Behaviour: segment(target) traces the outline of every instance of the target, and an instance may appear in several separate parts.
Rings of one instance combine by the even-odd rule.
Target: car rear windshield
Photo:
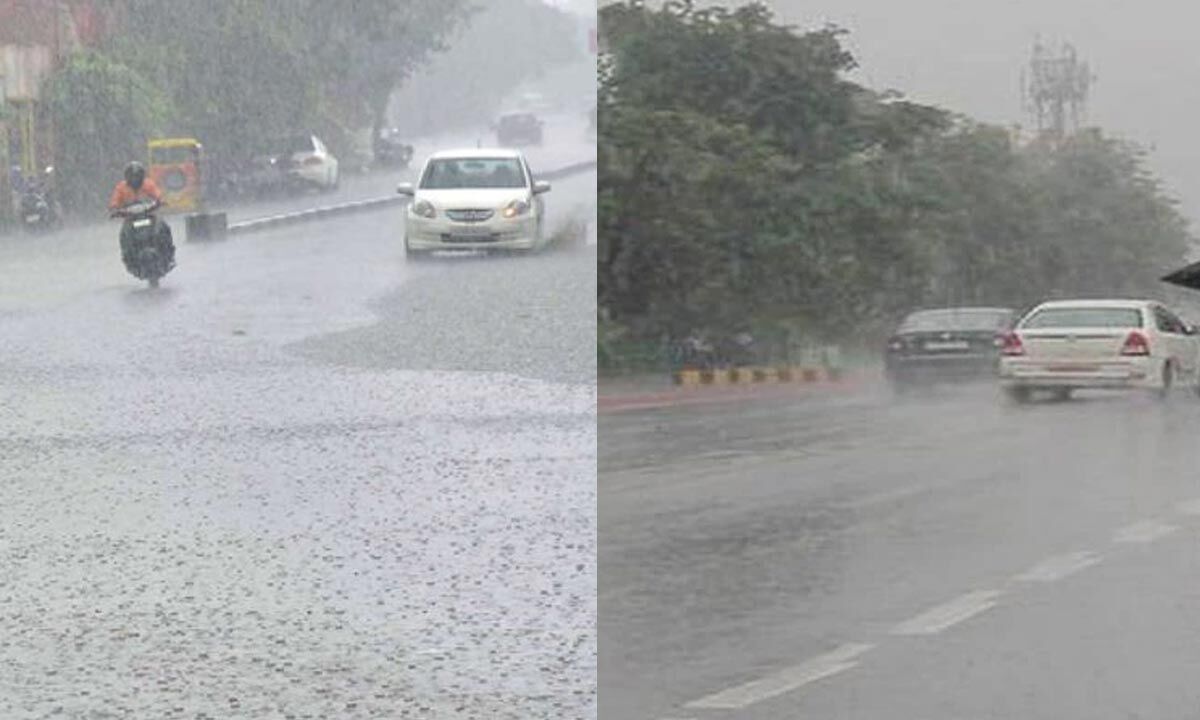
[[[1060,328],[1141,328],[1143,324],[1142,312],[1135,308],[1048,308],[1036,312],[1022,323],[1022,328],[1033,329]]]
[[[902,322],[899,332],[918,332],[955,330],[978,331],[991,331],[1004,329],[1010,321],[1011,314],[1005,311],[964,309],[960,310],[945,310],[923,311],[912,314]]]
[[[525,187],[525,180],[520,160],[513,158],[490,158],[448,159],[433,160],[426,170],[420,188],[435,190],[458,189],[505,189]]]

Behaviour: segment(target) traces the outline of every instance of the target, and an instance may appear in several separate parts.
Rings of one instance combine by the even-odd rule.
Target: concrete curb
[[[399,195],[382,197],[344,203],[301,211],[253,219],[227,225],[227,235],[238,235],[280,227],[293,224],[329,218],[344,215],[382,209],[404,204],[408,199]],[[548,181],[562,179],[594,170],[598,164],[595,160],[591,160],[572,164],[544,173],[539,173],[536,179]]]
[[[608,394],[601,392],[597,400],[597,413],[604,414],[695,406],[724,404],[793,398],[799,399],[818,391],[855,388],[861,386],[863,377],[843,375],[836,380],[820,379],[810,381],[772,382],[715,385],[683,386],[655,391]]]
[[[537,174],[537,180],[552,181],[569,177],[596,169],[597,165],[597,160],[592,160],[573,164],[548,172]]]
[[[228,225],[228,235],[238,235],[293,224],[388,207],[403,204],[407,198],[397,197],[384,197],[344,203],[296,212],[254,219]]]
[[[840,370],[832,368],[801,366],[786,366],[784,367],[743,367],[724,370],[682,370],[673,374],[673,381],[675,385],[687,387],[707,385],[740,385],[794,383],[809,383],[825,381],[835,382],[841,379],[844,373]]]

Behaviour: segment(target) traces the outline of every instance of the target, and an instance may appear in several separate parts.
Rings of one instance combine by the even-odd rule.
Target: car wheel
[[[1072,398],[1073,392],[1073,388],[1059,388],[1055,390],[1054,395],[1055,400],[1059,402],[1068,402]]]
[[[407,238],[404,239],[404,254],[406,262],[418,262],[425,259],[428,254],[424,251],[420,251],[410,248]]]
[[[1161,387],[1156,392],[1158,398],[1164,400],[1168,398],[1173,387],[1174,379],[1174,372],[1173,365],[1169,362],[1163,364]]]
[[[1018,386],[1005,388],[1005,394],[1009,400],[1018,404],[1025,404],[1030,400],[1031,392],[1028,387]]]
[[[529,254],[535,254],[547,250],[549,246],[548,239],[545,234],[543,222],[539,219],[535,229],[534,243]]]

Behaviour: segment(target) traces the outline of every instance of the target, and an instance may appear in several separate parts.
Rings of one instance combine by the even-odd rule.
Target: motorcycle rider
[[[144,166],[136,160],[128,164],[124,171],[124,180],[116,184],[108,206],[112,217],[116,217],[119,210],[132,203],[147,200],[153,200],[152,211],[157,209],[163,205],[163,196],[160,190],[152,180],[147,178]],[[165,221],[158,220],[160,245],[168,261],[168,268],[173,268],[175,264],[175,249],[170,228]],[[123,261],[129,266],[132,261],[132,248],[127,236],[127,228],[123,228],[121,234],[121,245]]]

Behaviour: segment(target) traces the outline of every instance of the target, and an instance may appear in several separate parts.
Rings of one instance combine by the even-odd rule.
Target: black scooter
[[[121,249],[126,268],[130,274],[137,278],[148,282],[151,288],[158,288],[160,279],[172,270],[175,264],[166,254],[162,234],[165,230],[162,223],[155,214],[159,204],[149,200],[139,200],[113,212],[111,216],[124,218],[121,234]]]

